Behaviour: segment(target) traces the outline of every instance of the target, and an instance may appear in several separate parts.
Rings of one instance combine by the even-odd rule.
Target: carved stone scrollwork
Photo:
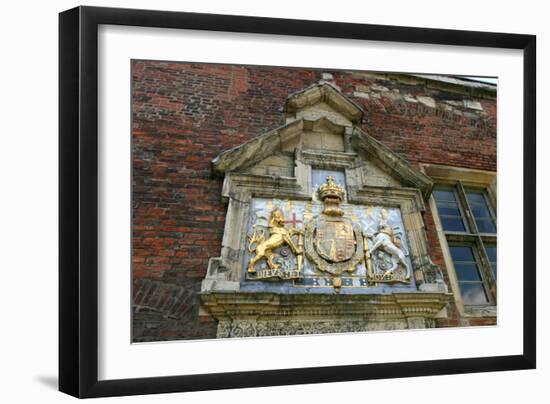
[[[217,338],[242,338],[258,336],[276,336],[310,334],[338,333],[417,328],[429,328],[435,325],[435,317],[448,302],[450,297],[447,293],[422,293],[413,292],[388,295],[363,295],[349,296],[333,294],[317,298],[315,296],[241,293],[203,295],[204,306],[214,317],[219,319]]]
[[[217,338],[239,338],[259,336],[273,336],[306,335],[332,333],[344,333],[387,330],[393,330],[409,328],[423,328],[420,322],[414,323],[414,327],[409,326],[413,324],[403,319],[399,319],[380,321],[354,320],[335,320],[298,320],[276,321],[236,320],[231,323],[227,322],[219,326],[218,331]]]
[[[252,337],[257,336],[256,323],[255,321],[247,320],[234,320],[231,324],[229,336],[233,338],[239,338]]]
[[[216,338],[229,338],[231,335],[231,321],[221,320],[218,323],[217,333]]]
[[[441,270],[439,266],[434,264],[431,264],[424,267],[424,274],[426,283],[435,283],[442,282],[443,280],[443,276]]]
[[[421,272],[422,276],[422,280],[419,284],[418,288],[422,291],[429,292],[448,292],[448,288],[444,281],[443,276],[441,269],[438,265],[433,264],[430,259],[429,264],[421,266],[417,272]]]
[[[407,324],[409,329],[419,329],[426,328],[426,322],[425,318],[421,317],[410,317],[408,318],[407,319]]]

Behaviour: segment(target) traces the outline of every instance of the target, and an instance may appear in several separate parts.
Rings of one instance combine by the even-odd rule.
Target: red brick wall
[[[362,128],[414,164],[436,163],[492,170],[496,170],[496,103],[494,99],[475,98],[454,92],[453,88],[439,89],[423,80],[410,84],[396,78],[388,79],[381,76],[368,76],[355,72],[285,68],[134,61],[132,66],[133,138],[133,235],[134,322],[133,337],[135,341],[193,338],[214,338],[216,325],[213,320],[198,315],[198,292],[210,258],[219,256],[224,225],[225,207],[220,198],[222,181],[211,176],[211,160],[225,150],[285,123],[284,105],[288,95],[318,82],[324,72],[330,73],[344,94],[363,107],[366,113]],[[445,268],[431,217],[427,211],[426,219],[433,261]],[[450,106],[445,100],[460,100],[464,98],[480,101],[484,109],[482,113],[466,108],[455,108],[456,112],[444,110]],[[437,102],[436,108],[403,100],[403,96],[429,96]],[[353,94],[371,92],[368,99]]]

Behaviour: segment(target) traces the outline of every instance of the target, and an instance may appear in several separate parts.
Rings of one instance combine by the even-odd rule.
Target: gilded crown
[[[319,188],[319,197],[322,201],[326,198],[337,198],[343,201],[345,192],[342,187],[335,183],[334,179],[331,175],[326,178],[326,183],[321,185]]]

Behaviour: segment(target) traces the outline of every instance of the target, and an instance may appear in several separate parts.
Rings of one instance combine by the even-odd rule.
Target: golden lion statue
[[[268,265],[270,269],[279,269],[280,265],[273,263],[274,256],[273,249],[281,246],[286,243],[293,253],[297,255],[301,253],[301,245],[299,249],[294,243],[290,237],[296,234],[303,234],[303,231],[295,228],[289,229],[285,229],[285,222],[283,214],[279,209],[275,209],[271,213],[268,225],[270,236],[266,241],[264,232],[260,230],[259,235],[255,230],[253,234],[248,237],[248,250],[249,254],[256,253],[256,255],[250,259],[248,266],[248,273],[256,273],[255,264],[262,259],[266,259]]]

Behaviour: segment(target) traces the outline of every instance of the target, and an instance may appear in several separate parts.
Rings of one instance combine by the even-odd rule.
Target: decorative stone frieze
[[[203,306],[219,320],[218,333],[219,338],[284,335],[336,333],[419,328],[430,328],[434,326],[433,319],[449,301],[449,295],[440,293],[414,293],[387,295],[364,295],[356,296],[334,295],[313,295],[240,294],[236,293],[226,294],[202,293]]]

